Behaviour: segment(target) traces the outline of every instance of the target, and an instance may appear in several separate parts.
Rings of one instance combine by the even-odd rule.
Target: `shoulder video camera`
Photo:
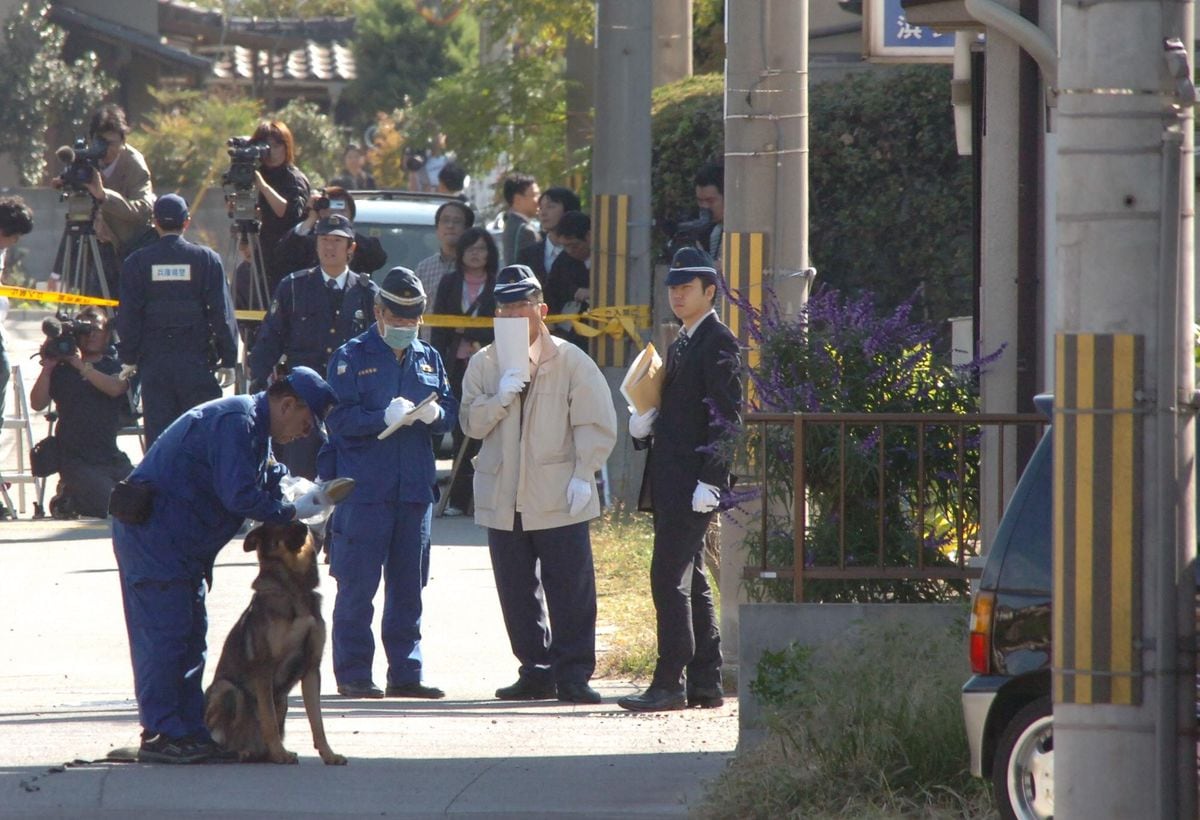
[[[264,159],[269,155],[271,145],[262,141],[257,141],[245,136],[235,136],[227,140],[228,152],[230,159],[230,166],[223,176],[222,181],[224,186],[242,190],[248,190],[254,187],[254,174]]]
[[[87,319],[71,318],[62,315],[44,319],[42,323],[42,331],[46,338],[38,352],[42,359],[52,359],[67,358],[77,353],[79,349],[79,339],[97,329],[97,325]]]
[[[712,213],[709,209],[701,208],[697,218],[689,220],[676,220],[664,219],[662,224],[664,231],[670,238],[667,247],[667,258],[671,259],[679,248],[692,246],[707,251],[709,238],[715,224]]]

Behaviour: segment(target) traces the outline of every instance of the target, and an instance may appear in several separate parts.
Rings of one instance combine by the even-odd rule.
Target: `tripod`
[[[256,218],[237,218],[235,213],[230,259],[242,259],[243,247],[248,253],[248,258],[234,266],[232,291],[235,297],[235,306],[240,310],[266,311],[269,306],[270,297],[259,231],[260,224]],[[248,357],[259,321],[238,319],[237,324],[242,343],[242,359],[236,379],[236,393],[248,392],[249,374]]]
[[[64,195],[68,204],[65,230],[58,246],[65,291],[111,298],[104,262],[94,228],[94,218],[97,206],[89,193],[71,192]]]

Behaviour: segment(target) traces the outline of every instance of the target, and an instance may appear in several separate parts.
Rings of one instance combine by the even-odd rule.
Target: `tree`
[[[45,135],[52,126],[68,133],[82,134],[91,113],[116,84],[99,70],[96,55],[88,51],[72,64],[62,59],[65,32],[48,21],[48,3],[43,0],[24,2],[5,22],[0,37],[0,74],[8,79],[0,87],[0,153],[12,154],[23,185],[35,185],[42,181],[46,165]]]
[[[416,10],[411,0],[372,0],[364,5],[357,21],[354,49],[358,77],[347,86],[342,98],[341,110],[352,113],[358,125],[368,124],[377,112],[394,110],[423,99],[429,87],[437,78],[452,74],[466,65],[472,56],[469,40],[470,24],[460,16],[447,26],[437,26],[426,21]]]

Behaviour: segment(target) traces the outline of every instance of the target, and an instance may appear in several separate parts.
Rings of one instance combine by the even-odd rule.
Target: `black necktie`
[[[326,283],[330,296],[331,303],[335,313],[339,313],[342,304],[343,294],[342,289],[338,287],[337,281],[333,279],[329,279]]]
[[[686,350],[690,340],[685,328],[681,328],[673,345],[673,351],[670,357],[670,362],[669,371],[673,373],[678,367],[682,356]]]

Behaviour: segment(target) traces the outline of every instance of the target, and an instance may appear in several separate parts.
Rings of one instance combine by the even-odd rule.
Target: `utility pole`
[[[586,149],[593,144],[593,124],[592,112],[595,90],[595,43],[569,36],[565,51],[566,103],[567,113],[566,132],[566,144],[568,160],[571,165],[586,157]],[[581,186],[571,185],[577,189]]]
[[[653,87],[655,88],[692,76],[693,69],[692,0],[654,0],[654,25]]]
[[[592,298],[595,308],[649,305],[651,293],[650,231],[651,225],[651,190],[650,101],[651,97],[654,5],[643,0],[597,0],[595,139],[592,158],[593,230]],[[599,336],[592,344],[592,353],[606,375],[618,407],[625,407],[618,388],[633,355],[642,344],[625,337]],[[609,462],[609,483],[615,497],[635,503],[641,479],[640,459],[635,461],[630,437],[621,434]],[[625,413],[617,413],[624,425]]]
[[[1066,820],[1144,817],[1173,820],[1196,817],[1194,560],[1195,556],[1193,304],[1193,91],[1189,55],[1194,35],[1192,2],[1062,4],[1057,107],[1059,170],[1057,221],[1059,286],[1056,291],[1054,674],[1055,816]]]
[[[762,300],[761,286],[756,288],[754,259],[761,258],[761,274],[787,316],[796,314],[805,304],[811,279],[808,234],[808,0],[728,0],[726,21],[725,220],[722,247],[725,274],[733,288],[741,289],[759,304]],[[763,236],[761,250],[755,251],[755,234]]]

